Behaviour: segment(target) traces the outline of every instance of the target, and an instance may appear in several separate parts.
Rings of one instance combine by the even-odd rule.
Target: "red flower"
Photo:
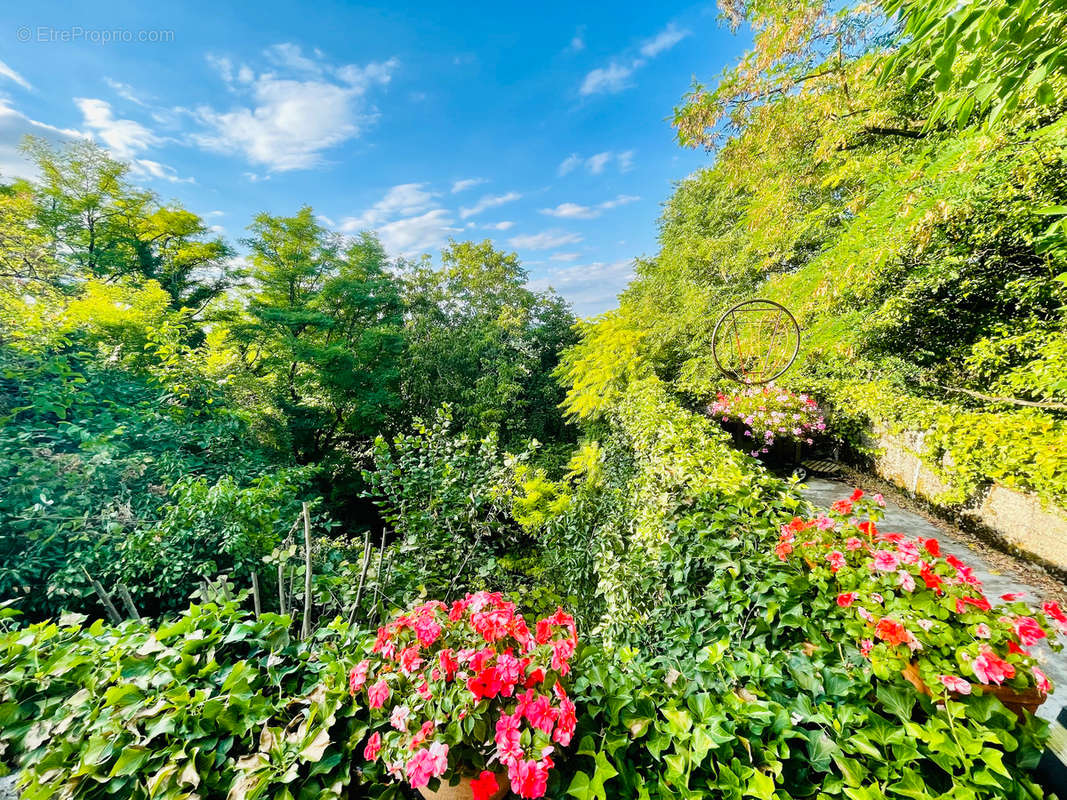
[[[1035,619],[1028,617],[1018,617],[1012,623],[1016,633],[1024,645],[1031,646],[1046,637],[1046,633]]]
[[[363,753],[365,759],[371,761],[376,760],[380,751],[382,746],[380,733],[376,731],[369,737]]]
[[[850,502],[855,502],[861,499],[865,495],[862,489],[856,488],[850,497]]]
[[[1046,601],[1042,606],[1042,610],[1050,617],[1059,622],[1063,623],[1067,623],[1067,614],[1060,609],[1058,603],[1051,601]]]
[[[944,581],[941,577],[934,573],[926,562],[922,562],[921,567],[920,574],[925,583],[928,588],[933,589],[936,594],[940,595],[944,593],[941,587]]]
[[[831,570],[834,574],[846,565],[846,558],[842,552],[835,550],[827,555],[826,559],[830,564]]]
[[[872,521],[862,521],[857,526],[858,529],[866,535],[872,538],[876,536],[878,533],[875,523]]]
[[[455,659],[453,650],[449,647],[440,651],[438,654],[439,663],[444,675],[446,681],[452,680],[460,664]]]
[[[902,623],[887,617],[883,617],[877,624],[875,628],[875,635],[889,645],[894,646],[906,643],[909,638],[908,631]]]
[[[489,800],[498,791],[499,787],[498,779],[494,773],[490,771],[482,771],[480,775],[471,781],[471,787],[474,800]]]
[[[936,538],[920,538],[920,542],[922,545],[931,556],[935,558],[940,557],[941,553],[939,542]]]
[[[418,649],[412,645],[402,650],[399,657],[400,664],[403,671],[410,674],[418,669],[422,665],[423,660],[418,654]]]
[[[494,698],[500,694],[502,686],[495,667],[488,667],[480,672],[468,679],[467,686],[476,699],[490,699]]]
[[[837,604],[843,608],[848,608],[858,599],[859,595],[857,592],[847,592],[845,593],[840,593],[837,597]]]
[[[787,557],[793,550],[793,546],[787,542],[779,542],[775,549],[775,551],[781,561],[785,561]]]
[[[837,500],[831,506],[831,510],[843,516],[849,516],[852,512],[852,502],[848,500]]]
[[[968,596],[961,598],[957,598],[956,603],[956,614],[962,614],[968,605],[972,605],[981,611],[990,611],[991,605],[985,597],[980,595],[978,598]]]
[[[1008,649],[1010,653],[1027,656],[1031,654],[1024,649],[1019,646],[1015,641],[1009,639],[1008,644]]]
[[[527,720],[536,728],[547,734],[551,733],[556,719],[556,711],[552,706],[548,696],[538,695],[532,701],[525,704],[523,713]]]

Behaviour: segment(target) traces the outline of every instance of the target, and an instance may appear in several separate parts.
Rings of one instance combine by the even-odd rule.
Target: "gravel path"
[[[982,544],[978,540],[947,524],[927,517],[916,510],[903,507],[895,495],[886,494],[885,521],[878,526],[883,530],[901,532],[913,537],[938,537],[943,551],[955,555],[972,567],[983,583],[985,593],[992,598],[1011,592],[1027,592],[1029,601],[1064,598],[1063,586],[1054,581],[1043,571]],[[1067,648],[1057,654],[1042,644],[1033,648],[1054,685],[1054,691],[1038,711],[1038,716],[1052,720],[1067,703]],[[826,508],[834,501],[848,496],[853,491],[853,484],[814,478],[807,481],[802,494],[818,507]]]

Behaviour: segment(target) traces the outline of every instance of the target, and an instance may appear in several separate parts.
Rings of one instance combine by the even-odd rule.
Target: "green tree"
[[[452,241],[441,254],[442,268],[434,269],[426,263],[411,266],[406,277],[408,358],[404,373],[404,395],[409,415],[430,418],[441,402],[450,402],[458,426],[498,432],[505,444],[533,436],[544,441],[567,437],[566,427],[557,407],[563,396],[551,376],[561,349],[574,341],[574,318],[566,302],[553,292],[537,293],[526,287],[528,275],[515,254],[499,251],[488,240],[481,243]]]
[[[232,337],[246,372],[253,376],[261,405],[281,413],[284,441],[300,464],[317,461],[343,445],[367,441],[388,424],[399,404],[398,383],[403,347],[401,298],[382,246],[367,233],[348,245],[319,224],[307,206],[290,218],[259,214],[248,230],[253,290],[246,314],[232,325]]]

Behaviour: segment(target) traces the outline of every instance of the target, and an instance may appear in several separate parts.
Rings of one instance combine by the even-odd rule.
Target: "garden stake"
[[[354,604],[348,619],[348,623],[352,624],[357,610],[360,606],[360,602],[369,565],[371,551],[370,532],[369,528],[365,533],[364,553],[360,577]]]
[[[87,569],[83,565],[83,572],[90,581],[95,593],[96,593],[104,606],[107,613],[112,622],[117,625],[121,623],[122,619],[102,585],[88,573]]]
[[[126,610],[130,617],[140,622],[144,621],[139,613],[127,588],[124,584],[118,584],[117,590]]]
[[[305,540],[305,579],[304,583],[305,591],[301,638],[306,640],[310,635],[311,595],[312,575],[311,552],[311,529],[308,503],[304,502],[302,506]]]
[[[258,579],[258,575],[255,571],[251,571],[251,581],[255,616],[258,618],[261,616],[261,600],[259,583]]]

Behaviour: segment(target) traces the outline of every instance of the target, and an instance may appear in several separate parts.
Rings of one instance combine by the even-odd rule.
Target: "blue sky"
[[[707,154],[679,149],[666,120],[695,75],[709,81],[739,56],[747,42],[720,25],[714,4],[432,3],[370,7],[338,3],[156,3],[104,1],[93,3],[6,4],[0,12],[0,174],[27,174],[16,146],[26,132],[54,139],[89,135],[134,165],[136,180],[198,212],[234,242],[257,211],[288,215],[307,203],[337,231],[377,230],[391,255],[434,254],[448,238],[491,240],[519,253],[536,289],[552,285],[572,301],[577,313],[588,316],[609,309],[630,275],[632,258],[655,253],[656,217],[674,182],[709,162]]]

